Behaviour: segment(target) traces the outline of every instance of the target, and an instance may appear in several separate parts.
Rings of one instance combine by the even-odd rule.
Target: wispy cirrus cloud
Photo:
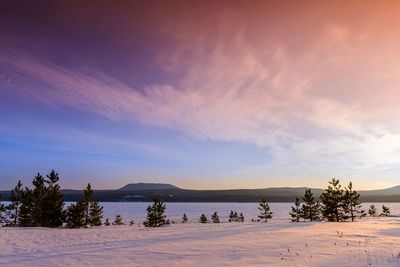
[[[170,84],[152,84],[137,90],[110,76],[95,71],[79,72],[60,66],[15,49],[3,45],[0,54],[2,95],[21,94],[53,108],[65,106],[93,113],[111,120],[136,122],[159,127],[176,129],[194,138],[252,143],[272,150],[273,160],[267,164],[283,171],[285,167],[323,170],[327,168],[350,175],[373,169],[390,168],[400,165],[400,140],[399,125],[390,119],[399,114],[395,99],[399,97],[400,71],[395,62],[390,60],[391,54],[369,45],[368,34],[363,32],[354,32],[344,25],[330,24],[318,32],[317,38],[305,45],[301,53],[297,53],[280,38],[269,38],[256,44],[249,41],[245,31],[238,31],[221,27],[218,36],[211,41],[195,35],[180,39],[173,51],[160,52],[160,62],[177,80]],[[377,51],[377,55],[370,55],[371,51]]]

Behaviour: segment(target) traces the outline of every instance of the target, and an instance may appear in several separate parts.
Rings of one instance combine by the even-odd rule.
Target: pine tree
[[[158,197],[154,199],[154,201],[153,205],[147,207],[147,220],[143,224],[147,227],[158,227],[163,226],[167,224],[169,224],[169,220],[166,219],[166,215],[164,214],[166,209],[166,207],[159,197]]]
[[[4,223],[5,219],[5,213],[6,209],[5,205],[1,203],[2,199],[2,195],[0,193],[0,225],[1,227]]]
[[[100,206],[99,202],[93,200],[93,190],[90,183],[89,182],[87,186],[84,190],[84,194],[82,200],[81,200],[84,206],[84,221],[85,227],[92,226],[100,226],[102,217],[103,208],[104,207]]]
[[[324,217],[330,221],[334,221],[338,222],[346,219],[346,214],[344,213],[343,206],[344,191],[338,179],[333,178],[329,183],[328,188],[322,193],[320,197],[323,204],[323,208],[322,212]]]
[[[115,219],[114,220],[113,225],[124,225],[124,223],[121,215],[116,215]]]
[[[259,204],[258,210],[259,208],[260,212],[260,216],[259,214],[258,217],[261,221],[267,222],[269,218],[270,219],[272,218],[272,214],[273,214],[270,210],[270,208],[268,204],[266,199],[264,197]]]
[[[360,194],[357,193],[357,191],[353,190],[352,182],[350,182],[348,187],[346,188],[344,198],[343,204],[344,210],[347,214],[348,212],[348,216],[353,222],[357,216],[357,215],[360,217],[364,217],[366,214],[364,210],[362,210],[362,206],[360,200]]]
[[[389,216],[390,214],[390,208],[385,206],[386,205],[382,205],[382,214],[381,212],[380,216]]]
[[[188,219],[185,213],[184,212],[182,219],[181,223],[182,222],[183,223],[187,223],[188,221]]]
[[[76,203],[71,205],[67,208],[66,224],[67,223],[67,228],[80,228],[85,226],[85,222],[84,218],[85,212],[85,207],[81,200]]]
[[[320,211],[320,207],[319,203],[315,201],[314,197],[311,191],[311,189],[306,189],[305,192],[303,199],[304,204],[302,206],[302,214],[304,219],[307,220],[314,221],[319,219]]]
[[[7,206],[7,214],[8,216],[7,225],[10,226],[16,227],[18,224],[21,202],[23,190],[21,181],[18,181],[17,185],[11,190],[11,193],[9,198],[11,203]]]
[[[232,209],[229,216],[229,222],[238,222],[240,221],[238,213],[236,211],[232,211]]]
[[[32,215],[34,223],[34,226],[42,227],[45,226],[44,223],[44,208],[45,210],[44,202],[47,194],[47,190],[44,177],[39,173],[35,176],[35,177],[32,183],[33,187],[32,194]]]
[[[99,202],[97,201],[92,201],[90,205],[89,216],[89,225],[92,226],[100,226],[102,225],[103,211],[103,206],[100,206]]]
[[[108,218],[106,218],[104,225],[106,226],[110,226],[110,223]]]
[[[90,206],[92,199],[93,194],[93,190],[90,183],[89,182],[87,186],[84,190],[84,194],[82,200],[81,200],[84,207],[84,223],[85,227],[88,227],[90,224]]]
[[[378,216],[377,215],[377,210],[375,206],[376,205],[371,204],[373,205],[370,205],[370,207],[368,211],[369,216],[374,217]]]
[[[100,226],[102,223],[101,219],[102,219],[103,208],[98,202],[93,200],[93,191],[91,187],[90,182],[84,190],[84,193],[82,198],[75,204],[70,206],[70,207],[67,211],[67,223],[68,227],[75,228],[85,227],[86,228],[90,226]]]
[[[211,219],[213,223],[220,223],[219,215],[218,214],[216,210],[211,216]]]
[[[240,213],[239,218],[238,216],[239,222],[244,222],[245,219],[243,213]]]
[[[59,178],[58,173],[52,170],[45,181],[48,184],[47,189],[46,196],[44,200],[43,211],[43,227],[58,227],[62,225],[65,215],[63,211],[64,203],[63,196],[60,191],[60,187],[58,184]]]
[[[202,214],[199,220],[200,223],[207,223],[208,221],[208,219],[205,214]]]
[[[20,213],[19,211],[18,225],[22,227],[31,227],[36,226],[34,218],[32,213],[33,211],[33,204],[32,191],[28,188],[26,186],[25,190],[22,191],[21,198]]]
[[[299,222],[303,215],[302,210],[300,206],[300,201],[298,197],[297,196],[294,204],[296,205],[291,207],[292,211],[289,213],[291,217],[292,222]]]

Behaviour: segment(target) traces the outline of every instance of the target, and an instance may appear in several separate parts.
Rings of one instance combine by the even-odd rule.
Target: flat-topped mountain
[[[160,190],[175,189],[179,189],[179,188],[175,186],[170,184],[160,183],[132,183],[128,184],[117,190],[122,191],[128,191],[147,190]]]

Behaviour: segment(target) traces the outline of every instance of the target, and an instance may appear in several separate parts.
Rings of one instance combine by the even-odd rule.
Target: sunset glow
[[[98,188],[116,188],[130,182],[167,182],[186,188],[259,188],[275,186],[299,186],[322,187],[331,176],[341,178],[345,182],[352,180],[358,189],[382,188],[399,184],[400,164],[400,1],[117,1],[100,1],[94,6],[82,1],[49,1],[46,5],[27,1],[19,6],[7,0],[0,7],[0,189],[10,188],[18,178],[28,183],[38,171],[46,173],[54,167],[63,178],[61,182],[64,188],[80,188],[89,180]]]

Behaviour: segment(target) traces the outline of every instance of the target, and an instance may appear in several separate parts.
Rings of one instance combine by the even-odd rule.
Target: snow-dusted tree
[[[382,205],[382,214],[381,212],[380,216],[389,216],[390,214],[390,208],[384,205]]]
[[[114,220],[113,225],[123,225],[126,223],[124,223],[121,215],[116,215],[115,219]]]
[[[199,220],[200,223],[207,223],[208,221],[208,219],[205,214],[202,214]]]
[[[348,186],[345,190],[345,192],[343,201],[343,205],[344,211],[348,214],[347,218],[348,217],[353,221],[358,217],[364,217],[366,214],[362,207],[360,200],[360,194],[356,192],[358,191],[353,190],[352,182],[350,182]]]
[[[106,218],[104,225],[106,226],[110,226],[110,223],[108,218]]]
[[[313,194],[310,189],[306,189],[303,198],[304,205],[303,203],[302,208],[301,214],[302,212],[302,216],[305,220],[316,221],[314,220],[319,220],[320,216],[320,207],[319,203],[315,201]]]
[[[375,206],[376,205],[371,204],[368,211],[368,215],[372,217],[376,217],[377,215],[377,210]]]
[[[220,219],[218,214],[216,210],[211,216],[211,219],[213,223],[220,223]]]
[[[294,204],[291,208],[292,211],[289,213],[291,217],[292,222],[299,222],[302,217],[302,210],[300,206],[300,201],[298,197],[297,196]]]
[[[270,210],[270,208],[268,204],[266,199],[264,197],[259,204],[259,206],[258,208],[260,212],[260,216],[259,214],[258,217],[261,221],[267,222],[269,218],[270,219],[272,218],[272,214],[273,214]]]
[[[147,220],[143,224],[147,227],[158,227],[163,226],[167,224],[169,224],[169,220],[166,219],[166,215],[164,214],[166,209],[166,207],[159,197],[158,197],[154,199],[154,201],[153,205],[147,207]]]
[[[10,226],[16,227],[18,224],[21,201],[23,192],[22,183],[21,181],[18,181],[17,185],[11,190],[11,193],[9,199],[11,203],[7,206],[7,225]]]
[[[343,208],[344,192],[339,180],[333,178],[329,183],[328,188],[322,193],[320,197],[323,204],[322,215],[329,221],[334,221],[338,222],[346,219],[346,215]]]
[[[182,219],[181,223],[182,222],[183,223],[187,223],[188,221],[188,219],[185,213],[184,212]]]

